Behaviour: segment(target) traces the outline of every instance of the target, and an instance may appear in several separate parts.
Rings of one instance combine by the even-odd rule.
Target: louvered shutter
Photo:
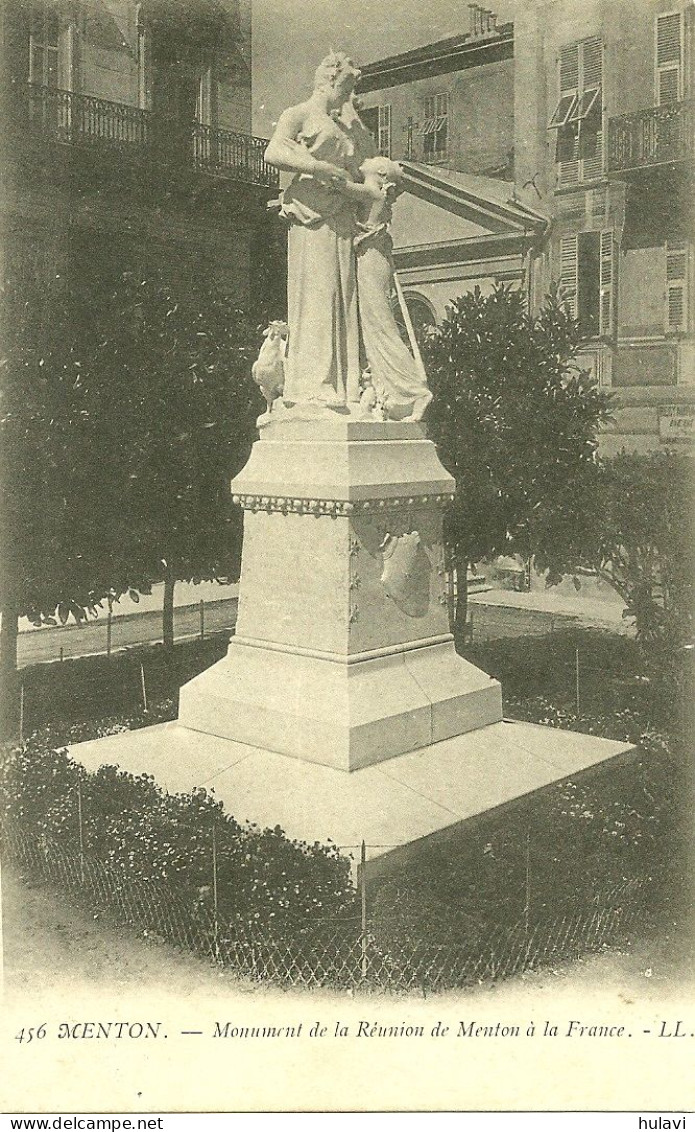
[[[559,167],[559,182],[561,186],[576,184],[579,178],[578,132],[576,127],[566,127],[558,131],[556,159]],[[561,47],[559,66],[560,99],[568,95],[578,96],[579,91],[579,70],[580,60],[579,45],[575,43]]]
[[[600,296],[599,319],[599,334],[609,337],[613,332],[614,289],[614,243],[612,230],[601,231],[600,242]]]
[[[560,94],[577,93],[579,86],[579,45],[575,43],[562,47],[560,53]]]
[[[560,246],[560,283],[562,300],[568,307],[573,317],[577,318],[578,270],[578,238],[575,234],[561,237]]]
[[[602,85],[603,47],[601,39],[595,38],[582,42],[582,90],[598,87]]]
[[[687,284],[687,249],[685,243],[666,244],[666,326],[668,331],[687,331],[687,309],[688,305]]]
[[[598,88],[600,92],[594,106],[592,114],[581,123],[580,130],[579,152],[581,159],[581,177],[583,181],[597,179],[602,175],[604,166],[602,117],[603,53],[603,45],[601,39],[590,39],[581,44],[581,80],[583,92]]]
[[[658,105],[666,105],[677,103],[680,99],[680,69],[677,67],[668,67],[659,69],[658,74]]]
[[[659,106],[681,100],[683,49],[683,25],[681,12],[656,17],[656,95]]]

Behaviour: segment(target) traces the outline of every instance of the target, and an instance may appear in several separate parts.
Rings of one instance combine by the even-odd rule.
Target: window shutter
[[[668,331],[687,331],[687,307],[688,303],[687,286],[687,249],[684,243],[666,244],[666,327]]]
[[[574,126],[558,131],[556,159],[559,167],[559,182],[561,186],[576,184],[579,179],[578,130]],[[562,46],[560,51],[559,72],[560,97],[567,95],[577,95],[579,90],[579,66],[580,60],[579,43]]]
[[[578,238],[575,234],[561,237],[560,246],[560,283],[562,300],[568,307],[573,317],[577,318],[578,268]]]
[[[658,75],[658,105],[667,105],[679,102],[680,89],[680,76],[678,67],[667,67],[659,70]]]
[[[604,166],[602,117],[603,89],[603,44],[600,38],[585,40],[581,46],[582,68],[582,91],[599,88],[600,92],[590,115],[580,124],[580,135],[581,177],[583,181],[596,179],[602,176]]]
[[[681,13],[674,13],[656,18],[656,93],[658,104],[663,105],[677,102],[682,98],[681,85],[683,54],[683,26]]]
[[[601,231],[600,244],[600,281],[599,331],[601,335],[610,336],[613,332],[614,290],[614,243],[612,230]]]
[[[579,83],[579,45],[575,43],[562,47],[560,54],[560,94],[566,94],[578,91]]]
[[[657,30],[657,66],[675,62],[681,64],[681,13],[675,13],[658,17],[656,22]]]
[[[584,41],[582,45],[582,87],[584,91],[591,88],[601,86],[603,81],[602,69],[603,55],[603,45],[601,39],[597,38]]]

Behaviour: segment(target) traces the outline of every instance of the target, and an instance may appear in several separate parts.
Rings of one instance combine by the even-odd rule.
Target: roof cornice
[[[496,32],[482,38],[471,39],[469,35],[451,37],[429,45],[367,64],[363,67],[357,90],[361,94],[406,83],[416,79],[430,77],[485,64],[513,57],[514,35],[513,23],[499,27]]]

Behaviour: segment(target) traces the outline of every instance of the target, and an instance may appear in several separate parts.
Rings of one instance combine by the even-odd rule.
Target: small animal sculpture
[[[362,374],[362,391],[359,404],[362,412],[365,417],[378,420],[386,420],[386,415],[383,406],[379,400],[375,389],[372,382],[370,371],[367,369]]]
[[[273,320],[263,333],[264,339],[258,358],[252,366],[252,377],[261,390],[266,401],[267,411],[271,412],[274,401],[281,397],[284,389],[285,375],[285,359],[287,351],[288,325],[284,321]]]

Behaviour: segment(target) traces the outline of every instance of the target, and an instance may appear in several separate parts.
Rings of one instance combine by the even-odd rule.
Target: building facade
[[[374,134],[380,151],[396,160],[407,160],[490,177],[510,178],[513,167],[514,126],[514,37],[511,23],[498,27],[494,15],[471,4],[470,29],[461,35],[364,66],[358,92],[364,103],[362,118]],[[494,113],[485,112],[487,107],[494,107]]]
[[[277,174],[263,163],[265,140],[251,137],[251,0],[202,0],[196,5],[158,0],[18,0],[1,8],[4,173],[1,200],[5,278],[29,270],[40,277],[58,275],[87,288],[107,286],[124,271],[157,268],[182,294],[200,278],[233,295],[242,308],[253,303],[254,258],[268,231],[264,207],[277,188]]]
[[[602,438],[603,451],[640,450],[687,442],[695,420],[695,310],[693,300],[693,203],[695,148],[695,117],[693,113],[693,4],[663,0],[554,0],[521,4],[515,23],[515,151],[517,189],[522,200],[534,200],[552,222],[546,253],[539,262],[533,286],[537,302],[552,280],[559,281],[588,341],[583,358],[601,384],[615,391],[615,419]]]
[[[475,5],[469,5],[470,27],[461,35],[363,66],[360,84],[361,116],[372,133],[380,152],[404,164],[407,192],[399,201],[393,224],[395,262],[415,328],[441,320],[451,299],[476,286],[487,290],[500,280],[518,287],[524,284],[526,256],[543,222],[536,212],[517,208],[513,198],[514,96],[513,25],[498,25],[494,14]],[[485,107],[495,107],[494,115],[486,112]]]
[[[695,419],[695,320],[693,274],[695,115],[693,100],[694,7],[681,0],[526,0],[517,7],[514,24],[498,28],[492,14],[473,4],[467,34],[365,67],[365,112],[380,146],[396,159],[416,160],[422,177],[445,179],[464,175],[466,189],[477,196],[482,207],[494,199],[522,223],[514,255],[500,261],[492,236],[479,230],[451,234],[452,219],[422,221],[412,209],[396,234],[396,262],[411,290],[411,301],[429,301],[433,318],[441,317],[446,300],[473,286],[502,281],[527,288],[531,307],[538,307],[553,282],[560,284],[587,340],[580,360],[615,397],[614,421],[601,437],[603,451],[648,450],[666,444],[684,445],[692,436]],[[444,242],[459,242],[449,270],[443,270]],[[439,288],[436,300],[430,284],[436,276]]]

